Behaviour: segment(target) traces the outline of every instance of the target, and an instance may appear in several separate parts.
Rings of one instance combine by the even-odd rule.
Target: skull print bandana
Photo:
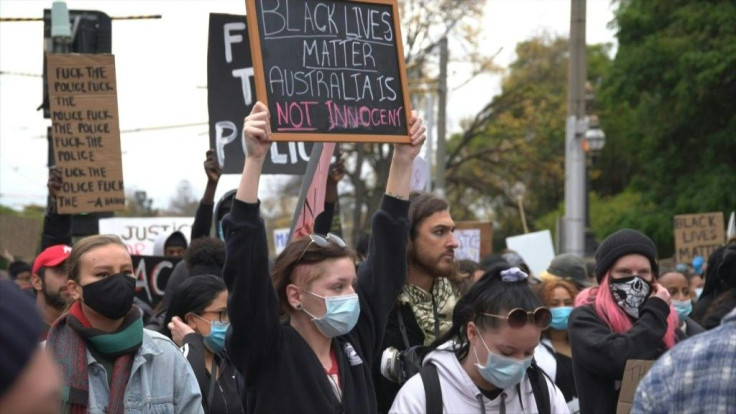
[[[627,278],[610,280],[610,287],[614,300],[627,314],[638,320],[640,310],[652,290],[650,284],[638,276],[625,277]]]

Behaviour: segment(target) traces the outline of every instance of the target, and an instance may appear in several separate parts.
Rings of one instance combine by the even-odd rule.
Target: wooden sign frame
[[[347,142],[410,143],[410,127],[409,122],[411,110],[403,47],[403,38],[401,33],[399,12],[397,0],[347,0],[343,3],[356,3],[373,4],[391,7],[392,17],[396,48],[396,52],[404,110],[404,117],[407,135],[376,134],[308,132],[271,132],[271,139],[275,141],[306,141],[329,142]],[[251,49],[257,98],[269,108],[268,95],[266,85],[266,80],[256,2],[262,0],[246,0],[247,24],[251,45]],[[292,1],[303,1],[308,4],[314,1],[305,0],[288,0]],[[333,4],[336,0],[324,0]],[[272,119],[276,114],[271,114]]]

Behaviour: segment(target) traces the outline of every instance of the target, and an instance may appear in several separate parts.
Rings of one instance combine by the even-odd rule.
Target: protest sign
[[[125,201],[120,144],[115,65],[114,56],[107,54],[47,54],[48,89],[52,124],[52,152],[55,164],[62,169],[62,187],[56,200],[58,212],[64,214],[121,210],[125,208]]]
[[[289,243],[290,228],[278,228],[273,230],[273,237],[274,249],[275,255],[279,255]]]
[[[255,95],[251,55],[245,15],[220,14],[212,13],[209,17],[208,61],[208,102],[210,147],[216,150],[217,158],[224,174],[241,174],[245,157],[245,150],[242,135],[243,120],[250,112],[255,102]],[[273,144],[263,167],[263,174],[304,174],[312,143],[294,142],[278,142]]]
[[[622,380],[617,407],[616,414],[628,414],[632,408],[637,386],[641,380],[649,370],[655,361],[645,360],[627,360]]]
[[[555,256],[550,230],[544,230],[510,237],[506,237],[506,243],[508,248],[517,252],[524,260],[536,277],[546,270],[549,264]]]
[[[408,123],[410,108],[398,9],[396,0],[367,0],[347,1],[325,0],[255,0],[246,2],[248,24],[258,99],[269,107],[272,139],[288,141],[401,142],[409,142]]]
[[[0,214],[0,252],[7,250],[17,260],[22,260],[31,263],[38,251],[41,231],[41,219],[17,216],[6,214]]]
[[[171,257],[131,255],[136,281],[136,296],[140,299],[149,304],[152,308],[156,307],[163,297],[168,280],[174,268],[181,258]]]
[[[455,260],[467,259],[479,262],[485,256],[492,252],[492,227],[490,222],[468,221],[466,222],[456,222],[456,227],[454,235],[458,242],[458,248],[455,249]]]
[[[724,217],[722,212],[715,212],[711,213],[677,215],[674,218],[674,228],[676,259],[676,263],[691,263],[694,256],[701,256],[707,260],[711,253],[725,242],[725,238]]]
[[[113,234],[119,236],[128,249],[130,255],[154,255],[154,244],[157,238],[163,235],[169,234],[174,231],[181,231],[189,243],[191,235],[191,226],[194,220],[192,217],[147,217],[145,218],[108,218],[99,220],[99,230],[100,234]]]

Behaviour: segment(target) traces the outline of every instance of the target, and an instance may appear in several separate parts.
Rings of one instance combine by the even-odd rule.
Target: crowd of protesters
[[[615,413],[627,360],[656,360],[637,389],[632,412],[736,412],[736,241],[731,241],[706,258],[700,257],[691,264],[663,269],[653,240],[637,230],[622,229],[608,236],[598,247],[593,265],[574,255],[561,254],[539,275],[532,274],[523,257],[513,250],[491,255],[478,262],[456,260],[455,225],[448,202],[432,194],[410,192],[413,163],[425,140],[425,128],[416,114],[411,114],[409,143],[395,144],[382,202],[372,218],[371,231],[353,248],[330,230],[337,197],[337,183],[345,172],[340,164],[328,175],[324,211],[315,221],[313,233],[293,239],[277,257],[271,259],[258,194],[261,170],[271,145],[268,108],[259,101],[245,120],[243,142],[247,155],[239,185],[215,203],[214,196],[221,171],[211,150],[206,155],[207,186],[192,226],[191,244],[180,231],[164,235],[156,243],[157,254],[183,257],[169,278],[163,300],[153,309],[135,296],[132,258],[117,236],[95,234],[72,243],[70,219],[50,206],[45,216],[41,250],[31,263],[12,260],[8,270],[13,281],[0,281],[0,413],[327,413],[492,413]],[[48,188],[52,200],[61,186],[61,174],[51,168]]]

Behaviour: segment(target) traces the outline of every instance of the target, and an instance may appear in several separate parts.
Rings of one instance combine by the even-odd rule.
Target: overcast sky
[[[169,0],[165,1],[100,0],[96,1],[67,1],[68,9],[102,11],[113,17],[161,14],[158,20],[113,20],[113,53],[116,57],[116,67],[124,181],[127,190],[145,190],[154,200],[154,208],[167,208],[179,182],[185,178],[192,184],[197,198],[202,194],[206,180],[201,166],[208,146],[207,80],[206,65],[209,13],[245,14],[245,0],[217,1]],[[1,22],[0,27],[0,119],[0,204],[19,209],[28,204],[45,204],[47,173],[47,150],[46,129],[51,123],[36,109],[41,102],[42,86],[43,22]],[[567,36],[569,32],[570,0],[488,0],[484,22],[487,50],[490,54],[502,48],[498,63],[504,67],[513,60],[515,44],[545,32]],[[461,68],[449,69],[448,128],[449,133],[458,131],[460,119],[472,116],[500,90],[498,76],[483,76],[459,90],[453,86],[462,83]],[[613,18],[613,7],[608,0],[587,0],[587,44],[616,41],[607,25]],[[0,0],[0,17],[43,17],[43,8],[51,8],[52,1],[22,0]],[[221,179],[216,197],[237,185],[238,176],[228,175]],[[171,129],[154,128],[189,124],[201,125]]]

